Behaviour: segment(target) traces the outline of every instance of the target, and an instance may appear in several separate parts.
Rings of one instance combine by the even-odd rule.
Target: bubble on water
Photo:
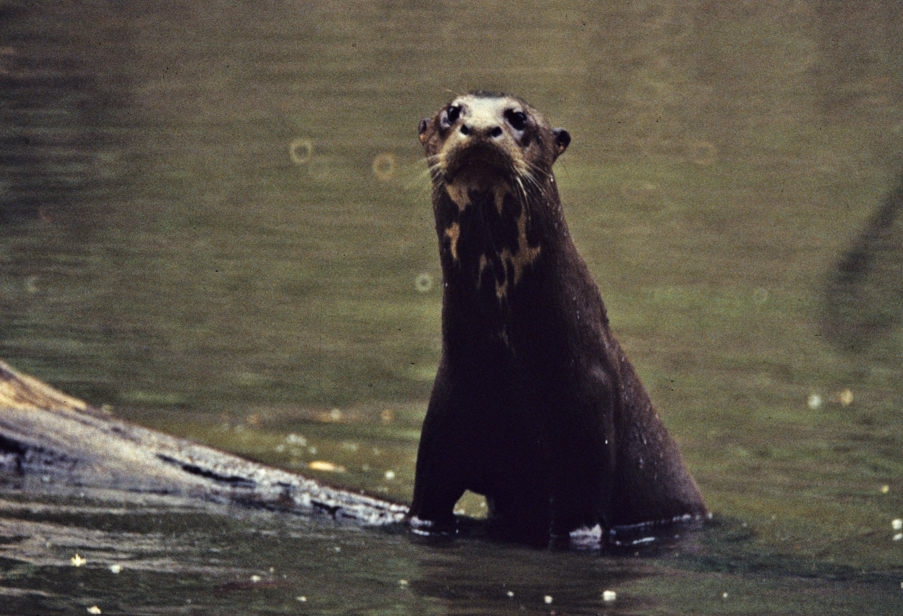
[[[429,292],[433,286],[433,279],[431,275],[427,273],[421,273],[416,277],[415,282],[415,288],[418,292],[423,293]]]
[[[309,162],[312,156],[313,148],[313,142],[307,138],[301,137],[292,140],[289,144],[288,149],[290,158],[293,163],[300,166]]]
[[[386,182],[394,178],[396,171],[396,160],[394,155],[388,152],[384,152],[377,155],[374,159],[372,165],[373,172],[376,178],[381,181]]]

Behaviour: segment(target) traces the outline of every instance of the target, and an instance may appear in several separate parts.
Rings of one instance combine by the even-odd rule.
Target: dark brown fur
[[[492,527],[507,538],[538,544],[584,529],[609,531],[612,527],[706,516],[706,507],[676,445],[664,427],[636,373],[611,332],[602,299],[569,234],[551,166],[571,141],[567,131],[552,128],[539,112],[518,98],[477,92],[457,99],[420,124],[420,135],[432,173],[434,211],[444,283],[442,323],[442,355],[420,441],[411,518],[412,526],[431,533],[454,529],[453,506],[467,489],[487,496]]]

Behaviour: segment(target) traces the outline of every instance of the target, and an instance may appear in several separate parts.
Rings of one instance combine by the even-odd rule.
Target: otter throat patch
[[[478,190],[478,188],[469,184],[461,182],[453,182],[445,185],[446,192],[451,200],[458,206],[460,212],[463,212],[468,206],[472,205],[470,194],[470,190]],[[511,193],[511,188],[506,182],[501,182],[493,187],[493,193],[495,205],[500,214],[504,205],[504,200],[507,195]]]
[[[515,250],[504,248],[495,255],[489,254],[483,254],[480,258],[478,276],[478,286],[482,278],[483,271],[488,268],[493,269],[493,256],[495,256],[502,269],[500,273],[495,272],[496,297],[501,301],[506,298],[509,290],[517,286],[521,280],[526,269],[534,264],[539,257],[541,246],[530,246],[527,237],[527,215],[526,208],[522,208],[517,221],[517,246]]]

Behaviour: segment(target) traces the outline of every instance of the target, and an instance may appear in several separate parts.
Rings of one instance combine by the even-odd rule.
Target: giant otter
[[[614,527],[705,517],[707,509],[677,447],[656,412],[647,393],[611,331],[600,293],[569,235],[552,170],[553,163],[571,142],[567,130],[553,129],[538,111],[519,98],[493,93],[477,92],[456,98],[418,126],[433,184],[432,197],[443,277],[442,353],[419,444],[413,502],[409,516],[411,525],[422,532],[443,534],[455,529],[454,505],[467,489],[487,497],[490,527],[502,537],[535,544],[586,536],[604,539]]]

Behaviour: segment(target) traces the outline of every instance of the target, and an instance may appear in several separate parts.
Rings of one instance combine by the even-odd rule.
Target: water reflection
[[[576,552],[549,552],[470,539],[447,545],[414,544],[401,532],[369,530],[295,516],[232,509],[160,495],[136,495],[54,486],[23,486],[0,480],[0,594],[9,613],[63,614],[96,606],[104,613],[142,614],[197,611],[206,614],[234,614],[237,608],[256,614],[355,613],[443,614],[447,613],[524,614],[749,613],[845,613],[868,601],[870,614],[894,614],[899,605],[897,576],[827,563],[778,557],[755,548],[755,531],[736,521],[720,521],[704,532],[675,538],[666,544],[639,546],[618,557]]]
[[[853,246],[845,252],[837,265],[827,288],[826,299],[827,320],[825,324],[826,331],[846,352],[861,353],[896,329],[903,318],[903,226],[900,221],[903,210],[903,178],[897,186],[890,192],[877,210],[869,219]]]
[[[121,61],[131,55],[127,37],[116,37],[114,45],[92,46],[89,42],[101,28],[89,26],[77,33],[67,32],[67,23],[59,23],[52,11],[44,25],[41,39],[19,25],[44,18],[25,6],[7,5],[0,17],[0,28],[4,34],[0,48],[0,108],[5,129],[0,136],[0,164],[3,174],[0,184],[0,223],[9,223],[20,218],[37,218],[49,222],[63,216],[72,224],[90,225],[105,212],[85,216],[87,210],[103,209],[103,196],[109,190],[108,185],[123,173],[128,164],[123,158],[128,138],[127,128],[133,125],[136,111],[132,104],[131,79]]]

